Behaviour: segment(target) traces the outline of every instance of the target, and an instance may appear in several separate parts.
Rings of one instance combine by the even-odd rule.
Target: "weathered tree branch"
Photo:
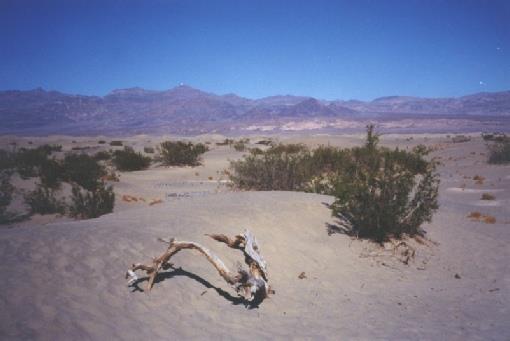
[[[168,244],[167,250],[157,258],[153,258],[151,266],[138,263],[133,265],[126,273],[126,278],[130,279],[127,285],[132,285],[138,281],[137,270],[144,270],[149,277],[147,286],[147,290],[150,291],[153,285],[157,275],[161,269],[167,269],[173,265],[169,262],[172,256],[184,249],[195,249],[205,256],[216,269],[221,277],[236,290],[238,294],[248,301],[261,300],[268,296],[268,294],[273,293],[268,284],[268,275],[265,261],[260,254],[258,245],[255,238],[248,229],[243,234],[230,238],[221,234],[207,235],[212,238],[227,245],[232,248],[242,250],[244,254],[246,263],[249,267],[248,271],[242,269],[238,269],[237,273],[231,272],[221,260],[208,249],[198,243],[185,241],[166,240],[159,238],[158,240]]]

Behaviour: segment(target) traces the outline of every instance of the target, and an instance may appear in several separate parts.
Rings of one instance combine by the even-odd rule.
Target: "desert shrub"
[[[453,143],[459,143],[468,142],[472,139],[468,136],[462,135],[457,135],[453,137],[452,140]]]
[[[502,142],[498,142],[488,146],[489,150],[489,153],[488,162],[492,164],[500,164],[509,163],[510,161],[510,141],[508,140],[507,140]]]
[[[352,149],[348,165],[336,176],[334,193],[336,200],[332,205],[333,215],[338,217],[346,224],[347,232],[359,237],[372,239],[381,242],[392,237],[400,238],[403,234],[414,235],[419,234],[422,223],[430,221],[433,213],[438,207],[437,201],[439,178],[435,170],[437,164],[433,161],[427,161],[424,156],[429,152],[422,146],[418,146],[410,152],[397,149],[393,150],[377,146],[378,138],[373,131],[373,126],[368,126],[366,145]]]
[[[65,211],[65,202],[60,200],[56,199],[54,190],[44,186],[39,185],[35,190],[25,195],[25,201],[28,205],[32,214],[36,213],[41,214],[51,214],[58,213],[63,214]]]
[[[106,144],[106,141],[104,140],[100,140],[99,139],[98,144]]]
[[[123,146],[123,141],[118,140],[114,140],[110,142],[110,146]]]
[[[112,161],[116,168],[121,171],[134,171],[141,170],[145,169],[149,167],[151,162],[151,158],[143,155],[134,151],[133,148],[125,146],[123,150],[114,151]]]
[[[72,189],[71,203],[69,206],[69,216],[80,219],[86,219],[95,218],[113,211],[115,197],[112,186],[106,186],[102,183],[92,191],[83,190],[78,186],[73,186]]]
[[[0,224],[4,224],[9,222],[13,216],[6,210],[10,204],[12,200],[12,195],[15,188],[10,184],[9,180],[10,176],[7,172],[0,172]]]
[[[60,186],[60,182],[65,178],[63,166],[60,162],[53,158],[54,159],[47,159],[40,165],[39,170],[39,175],[41,183],[46,187],[54,189],[58,188]]]
[[[438,207],[437,198],[439,178],[435,170],[437,162],[424,159],[429,151],[423,146],[418,146],[410,152],[403,150],[378,147],[378,137],[373,130],[373,126],[368,126],[366,145],[349,149],[342,149],[323,145],[312,152],[302,145],[273,145],[265,151],[252,151],[241,160],[231,162],[228,175],[234,187],[250,190],[299,190],[333,195],[337,198],[331,206],[334,215],[344,223],[345,231],[350,234],[380,242],[392,237],[399,237],[403,234],[416,235],[422,223],[430,221],[433,213]]]
[[[256,144],[265,145],[265,146],[269,146],[273,144],[273,141],[271,140],[261,140],[257,142],[256,143]]]
[[[21,148],[15,155],[15,162],[16,168],[21,177],[24,178],[35,177],[39,175],[39,169],[42,164],[46,162],[48,157],[51,153],[51,147],[46,145],[31,149]]]
[[[235,141],[232,139],[230,139],[226,138],[225,140],[221,142],[217,142],[216,145],[219,146],[232,145]]]
[[[98,161],[103,161],[110,160],[112,156],[112,155],[110,152],[106,151],[98,151],[94,156],[93,158]]]
[[[509,140],[509,136],[508,138],[505,133],[500,133],[496,132],[494,133],[482,133],[482,136],[483,140],[489,142],[489,141],[500,142],[504,142]]]
[[[495,196],[489,193],[484,193],[482,194],[480,199],[483,200],[495,200]]]
[[[246,145],[244,141],[240,140],[241,141],[237,141],[233,144],[233,148],[236,150],[234,151],[243,152],[246,150]]]
[[[106,174],[104,167],[99,164],[95,159],[86,154],[69,154],[65,156],[63,163],[63,171],[65,180],[68,182],[80,185],[87,190],[91,191],[96,189],[100,183],[100,178]]]
[[[158,160],[162,162],[163,165],[170,166],[182,166],[186,165],[195,166],[200,164],[200,156],[207,151],[208,151],[208,147],[202,143],[194,144],[190,142],[176,141],[166,141],[161,143],[159,150],[160,154]]]
[[[15,155],[12,153],[2,149],[0,149],[0,171],[11,169],[15,167]]]
[[[153,154],[155,151],[156,150],[152,147],[144,147],[144,152],[148,154]]]
[[[310,177],[310,163],[311,159],[309,150],[304,145],[294,144],[285,145],[283,144],[278,144],[263,152],[259,150],[252,150],[240,160],[236,161],[231,161],[230,168],[229,177],[235,187],[248,190],[302,190],[304,185]]]

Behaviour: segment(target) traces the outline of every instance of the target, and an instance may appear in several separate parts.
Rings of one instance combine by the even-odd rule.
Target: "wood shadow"
[[[194,280],[201,284],[205,287],[209,289],[214,289],[217,293],[219,295],[234,305],[244,305],[246,308],[251,309],[258,308],[264,297],[255,297],[253,301],[248,301],[241,297],[232,296],[231,294],[224,290],[213,285],[208,281],[201,277],[195,274],[185,270],[180,267],[178,268],[172,268],[172,271],[162,272],[158,274],[154,282],[154,284],[158,283],[164,280],[173,278],[179,276],[184,276]],[[133,292],[137,291],[144,292],[144,289],[140,288],[139,284],[148,280],[148,276],[140,278],[130,286],[133,288]]]

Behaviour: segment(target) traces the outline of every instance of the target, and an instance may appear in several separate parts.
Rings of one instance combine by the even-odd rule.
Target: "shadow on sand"
[[[154,284],[158,283],[164,280],[170,279],[179,276],[184,276],[194,280],[201,284],[208,289],[214,289],[217,293],[217,294],[233,304],[234,305],[244,305],[246,308],[251,309],[258,308],[260,304],[264,298],[259,297],[255,297],[254,301],[248,301],[241,297],[232,296],[231,294],[224,290],[213,285],[208,281],[201,277],[195,274],[185,270],[180,267],[178,268],[171,268],[174,270],[165,272],[159,273],[154,282]],[[143,288],[140,288],[139,284],[148,280],[147,276],[139,279],[134,283],[132,285],[133,291],[144,292]]]

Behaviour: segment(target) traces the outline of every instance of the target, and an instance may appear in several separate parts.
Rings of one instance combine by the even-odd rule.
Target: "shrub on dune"
[[[194,144],[190,142],[176,141],[165,141],[160,144],[158,160],[165,166],[196,166],[200,164],[200,156],[208,151],[208,147],[202,143]]]
[[[134,151],[132,147],[124,147],[124,149],[116,151],[113,154],[112,162],[119,171],[134,171],[141,170],[145,169],[149,167],[151,162],[151,158],[143,155]]]
[[[71,203],[69,207],[69,212],[70,216],[81,219],[86,219],[95,218],[113,211],[115,196],[112,186],[105,186],[102,182],[97,188],[92,191],[83,190],[78,186],[73,186],[72,191]]]

